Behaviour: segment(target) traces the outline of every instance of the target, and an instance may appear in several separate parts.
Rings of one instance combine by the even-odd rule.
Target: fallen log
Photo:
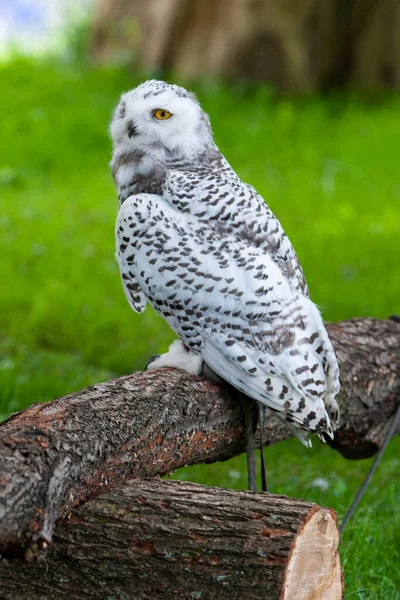
[[[170,368],[158,371],[140,372],[94,386],[48,403],[34,405],[12,416],[0,426],[0,553],[4,556],[21,556],[39,551],[41,546],[51,542],[55,521],[69,514],[72,507],[109,490],[131,477],[163,475],[185,465],[224,460],[244,451],[243,420],[240,405],[223,386]],[[333,446],[347,457],[360,458],[370,456],[379,449],[386,428],[399,403],[400,385],[398,374],[400,370],[400,323],[373,319],[357,319],[327,325],[341,368],[342,390],[339,399],[341,410],[341,424]],[[267,446],[292,436],[283,423],[272,414],[265,419],[264,438]]]
[[[117,491],[105,494],[72,511],[69,518],[58,523],[54,537],[54,544],[43,560],[29,563],[19,560],[0,560],[0,597],[4,600],[20,598],[27,600],[84,600],[104,598],[118,598],[128,600],[209,599],[228,600],[300,600],[315,598],[319,600],[340,600],[343,595],[343,582],[337,549],[339,540],[336,517],[332,510],[283,496],[226,490],[175,481],[164,481],[154,478],[149,480],[130,480]]]

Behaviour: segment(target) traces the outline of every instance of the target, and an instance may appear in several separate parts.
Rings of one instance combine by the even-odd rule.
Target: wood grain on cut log
[[[107,493],[72,511],[70,518],[59,522],[55,533],[54,544],[43,561],[27,564],[23,560],[0,561],[0,597],[4,600],[51,600],[117,598],[141,600],[195,599],[242,600],[341,600],[343,588],[338,550],[339,537],[335,513],[314,504],[281,496],[225,490],[181,482],[151,479],[129,481],[116,492]]]
[[[163,475],[185,465],[227,459],[244,451],[243,420],[240,404],[230,396],[228,390],[209,381],[170,368],[161,371],[140,372],[94,386],[45,404],[37,404],[13,416],[0,425],[0,552],[5,556],[21,555],[47,540],[51,540],[56,519],[65,516],[73,506],[108,490],[130,477]],[[327,326],[339,359],[341,369],[342,391],[339,399],[342,415],[340,428],[336,435],[335,448],[345,455],[359,458],[372,455],[380,446],[383,433],[398,404],[400,396],[400,383],[397,375],[400,370],[400,323],[374,319],[356,319]],[[292,436],[281,421],[272,414],[266,419],[264,437],[267,444],[272,444]]]

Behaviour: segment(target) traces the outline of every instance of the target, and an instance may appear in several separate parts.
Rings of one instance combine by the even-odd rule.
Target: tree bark
[[[163,475],[185,465],[225,460],[244,451],[243,421],[240,403],[230,395],[227,388],[177,370],[166,369],[158,371],[138,372],[109,382],[96,385],[49,403],[37,404],[12,416],[0,426],[0,551],[3,556],[18,556],[38,551],[43,543],[51,541],[56,519],[66,516],[73,506],[107,491],[131,477]],[[342,389],[339,397],[341,423],[333,446],[346,457],[356,458],[372,456],[380,446],[388,424],[398,405],[400,396],[400,324],[389,320],[356,319],[326,325],[340,362]],[[272,413],[266,418],[264,436],[267,446],[292,436],[285,425]]]
[[[343,587],[339,556],[337,550],[339,539],[336,517],[332,510],[310,503],[281,496],[226,490],[175,481],[167,482],[155,478],[148,480],[130,480],[117,492],[107,493],[72,511],[69,518],[58,523],[53,544],[42,561],[28,563],[21,560],[0,561],[0,597],[4,600],[51,600],[118,598],[128,600],[209,599],[228,600],[298,600],[314,598],[321,600],[341,600]]]

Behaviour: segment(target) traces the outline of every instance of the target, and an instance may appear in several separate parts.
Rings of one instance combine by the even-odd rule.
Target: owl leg
[[[144,366],[144,370],[152,370],[167,367],[171,367],[181,369],[193,375],[199,375],[220,384],[223,381],[205,362],[198,353],[193,351],[185,344],[181,340],[176,340],[170,345],[167,353],[156,355],[150,358]]]
[[[200,355],[186,348],[180,340],[175,340],[169,347],[168,352],[153,357],[148,360],[145,366],[145,370],[150,370],[167,367],[172,367],[184,370],[193,375],[199,375],[202,373],[204,361],[202,359]]]

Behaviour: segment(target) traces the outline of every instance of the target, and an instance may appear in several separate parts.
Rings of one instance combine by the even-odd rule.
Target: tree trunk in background
[[[121,53],[131,56],[140,55],[140,62],[147,69],[170,69],[185,77],[195,77],[202,74],[227,77],[241,77],[273,82],[281,90],[290,92],[311,91],[328,86],[349,83],[365,89],[374,89],[378,87],[400,88],[400,2],[396,0],[98,0],[94,17],[92,52],[95,59],[100,62],[120,57]]]
[[[101,599],[148,600],[186,599],[219,600],[301,600],[314,598],[320,600],[341,600],[344,591],[338,551],[339,535],[336,517],[333,511],[308,502],[270,494],[227,490],[176,481],[164,481],[154,478],[146,480],[137,479],[126,482],[121,488],[105,494],[73,510],[69,517],[57,523],[53,546],[45,553],[43,560],[27,563],[21,559],[0,560],[0,599],[5,600],[97,600]]]

